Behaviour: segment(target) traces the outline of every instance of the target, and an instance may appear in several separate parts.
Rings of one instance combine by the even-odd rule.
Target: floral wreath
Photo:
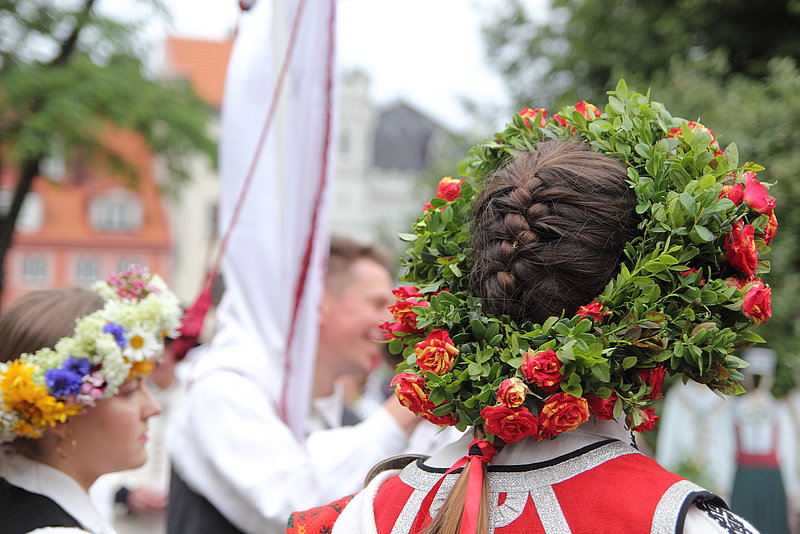
[[[576,428],[592,415],[600,419],[616,419],[625,414],[628,427],[639,432],[653,429],[658,418],[650,404],[661,396],[665,375],[678,375],[707,385],[711,390],[730,395],[743,393],[741,369],[747,364],[732,351],[764,340],[751,329],[771,317],[771,290],[758,276],[769,271],[769,263],[762,260],[777,229],[775,202],[755,173],[764,169],[753,163],[738,164],[738,151],[732,142],[723,152],[712,131],[698,123],[672,117],[662,104],[629,90],[622,80],[610,94],[604,113],[586,101],[567,107],[550,119],[544,109],[524,109],[493,139],[472,148],[458,170],[466,179],[443,178],[412,232],[399,237],[412,244],[404,260],[406,285],[394,290],[393,321],[382,324],[391,352],[405,356],[391,385],[403,405],[433,423],[458,427],[482,426],[487,435],[510,443],[530,436],[539,441]],[[595,151],[621,160],[627,165],[628,183],[636,195],[639,236],[626,244],[618,275],[608,282],[603,292],[571,316],[550,317],[541,324],[517,323],[509,317],[484,314],[481,301],[469,283],[471,248],[469,231],[472,206],[483,179],[523,151],[535,150],[539,141],[578,140]]]
[[[113,275],[106,281],[95,282],[92,289],[105,300],[103,308],[77,320],[73,335],[59,340],[53,349],[44,348],[0,365],[0,443],[8,443],[19,437],[35,439],[42,437],[45,429],[83,412],[87,407],[94,406],[96,399],[114,397],[122,384],[133,377],[148,375],[164,350],[164,339],[177,337],[181,314],[179,302],[160,277],[139,266],[132,266],[129,270]]]

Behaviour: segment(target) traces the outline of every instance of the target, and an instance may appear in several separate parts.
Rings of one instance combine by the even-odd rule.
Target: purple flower
[[[125,331],[124,327],[120,325],[113,322],[109,322],[103,327],[102,331],[105,333],[110,333],[114,338],[119,348],[124,348],[126,344],[126,340],[124,335]],[[87,373],[82,374],[88,374],[88,370]]]
[[[89,360],[85,358],[74,358],[73,356],[69,356],[62,365],[62,369],[70,371],[81,376],[82,377],[89,374],[90,368],[91,366]]]
[[[45,372],[45,381],[51,394],[57,398],[62,398],[71,395],[75,395],[80,393],[84,374],[80,375],[69,369],[50,369]]]

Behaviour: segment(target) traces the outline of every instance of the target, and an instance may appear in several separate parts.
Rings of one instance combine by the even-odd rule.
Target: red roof
[[[169,73],[187,78],[201,98],[218,109],[222,102],[227,66],[234,38],[222,41],[202,40],[168,37],[166,44],[166,55],[167,69]]]

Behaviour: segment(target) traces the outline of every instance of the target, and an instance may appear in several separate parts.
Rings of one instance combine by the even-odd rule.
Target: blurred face
[[[364,374],[369,371],[375,358],[379,357],[381,346],[374,341],[384,338],[378,325],[389,318],[388,306],[391,300],[391,281],[389,273],[383,266],[369,259],[359,259],[350,266],[351,273],[344,288],[328,288],[323,298],[320,317],[320,333],[318,355],[318,365],[328,366],[333,375]]]
[[[111,398],[98,400],[95,406],[87,409],[85,413],[71,418],[64,425],[69,427],[71,439],[76,441],[73,462],[83,470],[82,477],[98,476],[107,473],[140,467],[146,461],[147,419],[161,412],[161,408],[152,396],[141,378],[137,378],[122,385],[118,394]]]

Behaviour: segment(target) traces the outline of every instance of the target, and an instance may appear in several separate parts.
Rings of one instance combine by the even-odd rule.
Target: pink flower
[[[765,214],[771,212],[775,207],[775,198],[769,196],[765,185],[757,179],[757,174],[751,171],[746,171],[744,175],[746,179],[743,196],[745,202],[754,210],[760,213]]]

